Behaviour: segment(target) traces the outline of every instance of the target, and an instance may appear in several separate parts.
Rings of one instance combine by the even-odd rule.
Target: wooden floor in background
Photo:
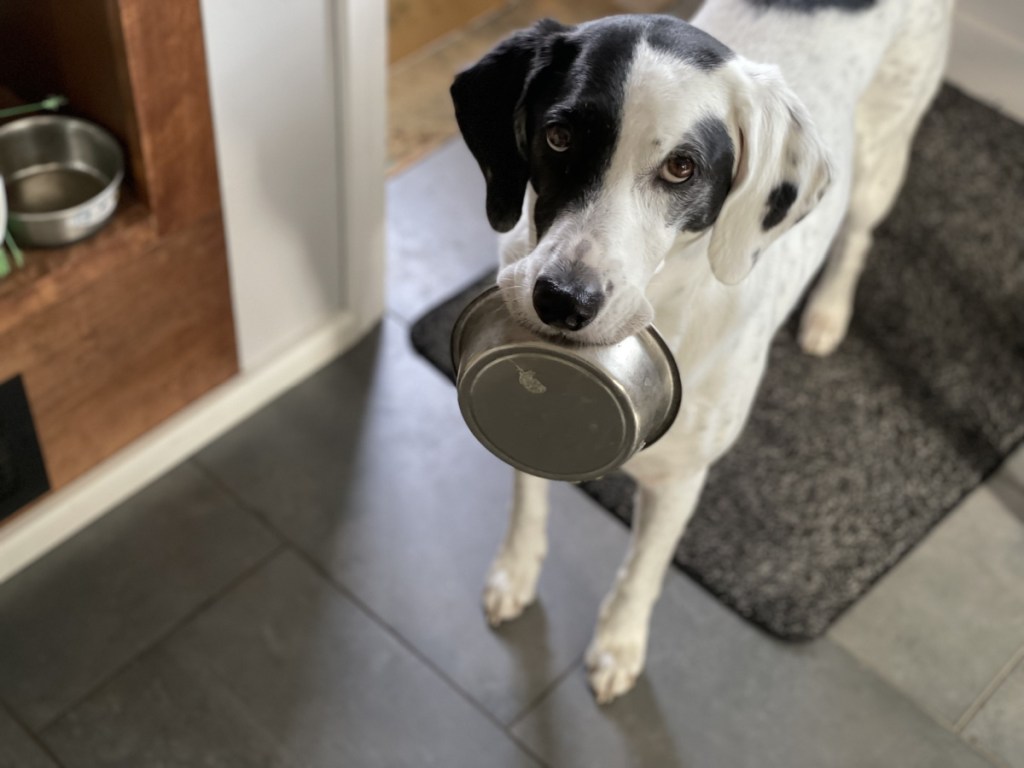
[[[460,29],[487,14],[493,13],[507,6],[507,0],[388,0],[389,61],[394,63],[454,30]]]
[[[519,0],[505,5],[499,10],[481,17],[393,63],[389,72],[389,175],[400,171],[454,136],[457,130],[448,90],[454,74],[479,58],[495,44],[512,32],[546,16],[566,23],[573,23],[625,12],[672,12],[688,18],[699,3],[694,0],[546,0]],[[392,24],[392,41],[400,32]]]

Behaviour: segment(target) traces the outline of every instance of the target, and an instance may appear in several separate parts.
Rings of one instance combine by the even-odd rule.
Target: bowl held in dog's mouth
[[[681,378],[670,350],[652,326],[611,346],[576,346],[541,337],[513,321],[497,288],[492,287],[473,300],[460,316],[452,333],[452,353],[460,408],[467,425],[480,442],[498,458],[527,473],[556,480],[581,481],[597,478],[621,466],[638,451],[654,443],[668,430],[678,413],[682,397]]]

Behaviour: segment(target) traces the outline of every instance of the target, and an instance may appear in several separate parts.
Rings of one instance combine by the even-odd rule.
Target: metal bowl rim
[[[672,384],[672,399],[658,429],[654,430],[649,438],[642,447],[650,447],[664,436],[674,423],[681,407],[683,392],[683,387],[680,372],[674,356],[667,343],[658,331],[652,326],[648,326],[646,330],[650,331],[650,336],[663,352],[669,371]]]
[[[683,391],[681,376],[674,356],[665,340],[653,325],[649,325],[634,335],[647,335],[660,350],[667,365],[671,379],[672,395],[669,405],[656,427],[641,445],[641,449],[649,447],[663,437],[675,422],[682,403]],[[451,356],[457,384],[462,380],[460,360],[465,329],[474,311],[500,291],[500,286],[492,285],[475,297],[461,312],[453,329],[450,341]],[[526,349],[534,347],[544,350],[559,349],[569,353],[590,348],[584,345],[572,346],[539,337],[535,340],[511,342],[491,348],[488,352],[517,348]],[[582,356],[567,354],[564,358],[583,363],[599,372],[603,381],[612,382],[633,411],[633,403],[621,382]],[[530,329],[522,329],[528,333]]]
[[[124,153],[117,141],[111,133],[98,124],[80,118],[58,115],[35,115],[15,120],[0,127],[0,140],[8,133],[13,133],[12,126],[22,127],[26,124],[42,123],[47,124],[75,123],[81,125],[94,132],[114,150],[118,163],[118,170],[101,191],[86,201],[75,206],[44,212],[27,212],[23,213],[11,208],[8,200],[8,216],[20,222],[37,222],[44,223],[57,218],[68,218],[94,205],[96,201],[118,190],[124,179],[125,166]],[[30,125],[23,130],[31,129]]]

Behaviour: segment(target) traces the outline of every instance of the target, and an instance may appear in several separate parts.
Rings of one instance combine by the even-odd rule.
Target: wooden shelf
[[[52,490],[61,488],[238,371],[226,251],[221,214],[199,0],[156,2],[143,0],[0,0],[0,23],[9,44],[0,47],[0,105],[35,101],[54,93],[68,96],[67,114],[91,120],[114,134],[126,152],[126,181],[115,217],[95,236],[67,248],[26,250],[26,266],[0,281],[0,382],[18,375],[23,381]]]
[[[95,239],[62,252],[45,252],[47,272],[6,299],[21,305],[16,324],[0,332],[0,381],[17,374],[23,376],[52,487],[58,488],[113,453],[237,371],[222,223],[216,211],[194,225],[168,236],[154,237],[146,210],[136,203]]]
[[[147,209],[129,193],[124,193],[114,216],[102,230],[90,238],[67,247],[48,249],[25,249],[25,268],[13,270],[7,278],[0,280],[0,334],[16,326],[28,315],[42,310],[74,293],[79,292],[95,280],[107,274],[124,251],[147,251],[157,243],[156,225]]]

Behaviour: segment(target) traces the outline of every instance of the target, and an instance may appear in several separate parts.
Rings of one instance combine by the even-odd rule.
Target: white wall
[[[947,73],[950,80],[977,98],[991,104],[1024,123],[1024,0],[961,0],[957,3],[953,37]]]
[[[341,58],[333,40],[340,29],[338,9],[345,13],[346,0],[201,0],[240,361],[243,371],[262,365],[347,308],[345,251],[355,248],[342,225],[341,138],[337,117],[340,111],[336,64]],[[371,192],[361,203],[364,210],[377,211],[383,223],[383,181],[378,201]],[[362,96],[383,105],[386,99],[382,50],[379,92]],[[383,258],[383,237],[372,254],[364,244],[357,258]],[[384,30],[362,30],[362,39],[382,40]],[[383,15],[365,21],[383,26]]]

